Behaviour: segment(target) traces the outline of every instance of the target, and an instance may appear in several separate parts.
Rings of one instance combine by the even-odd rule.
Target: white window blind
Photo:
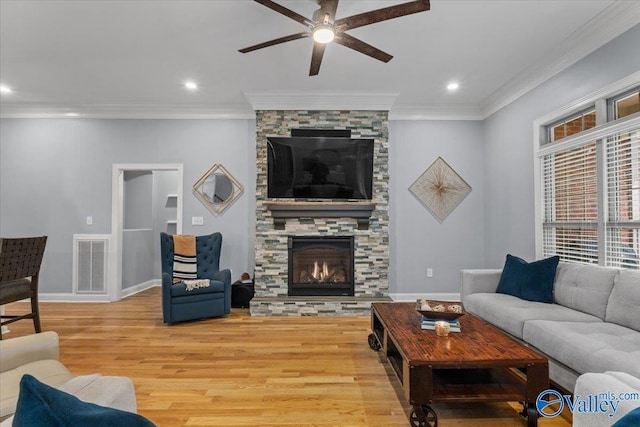
[[[639,240],[640,226],[640,157],[639,150],[640,129],[636,128],[626,132],[619,132],[606,139],[606,172],[608,219],[606,223],[606,265],[628,268],[638,268],[639,261],[638,257],[640,244]]]
[[[598,211],[597,200],[597,166],[595,142],[587,142],[583,145],[547,154],[543,159],[544,195],[543,249],[545,256],[559,254],[563,260],[583,262],[597,261],[597,242],[594,249],[594,244],[597,240]]]
[[[539,152],[542,186],[542,248],[544,256],[558,255],[565,261],[588,263],[627,268],[638,268],[640,251],[640,160],[639,155],[640,117],[609,123],[542,147]]]

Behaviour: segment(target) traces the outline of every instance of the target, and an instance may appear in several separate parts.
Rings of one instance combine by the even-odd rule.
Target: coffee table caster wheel
[[[535,405],[523,402],[523,409],[520,414],[527,419],[527,427],[537,427],[537,422],[539,415]]]
[[[373,333],[368,335],[368,343],[371,349],[375,351],[376,351],[380,350],[381,347],[376,338],[374,334]]]
[[[438,425],[437,416],[435,412],[431,407],[427,405],[421,406],[414,406],[410,413],[410,422],[412,427],[437,427]]]
[[[535,406],[531,405],[527,407],[527,427],[537,427],[538,423],[537,422],[539,414]]]

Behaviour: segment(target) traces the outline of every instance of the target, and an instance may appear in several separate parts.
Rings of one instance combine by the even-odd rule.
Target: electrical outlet
[[[92,216],[87,216],[86,219],[86,223],[87,225],[91,225],[93,224],[93,220]]]
[[[196,226],[200,226],[204,225],[204,222],[203,217],[192,217],[192,225]]]
[[[432,278],[433,276],[433,270],[432,268],[428,268],[427,271],[427,276],[428,278]]]

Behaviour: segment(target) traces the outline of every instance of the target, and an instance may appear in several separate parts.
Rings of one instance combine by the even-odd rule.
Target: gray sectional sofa
[[[550,304],[523,300],[517,297],[496,292],[502,270],[462,270],[461,275],[462,282],[461,299],[465,310],[480,317],[547,356],[549,360],[549,375],[553,383],[572,393],[580,376],[587,373],[622,372],[640,379],[640,271],[622,270],[561,262],[558,266],[554,282],[553,297],[554,303]],[[592,381],[599,381],[597,375]],[[599,388],[595,383],[593,390]]]

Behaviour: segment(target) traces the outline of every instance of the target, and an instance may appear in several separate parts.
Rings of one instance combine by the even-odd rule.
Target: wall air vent
[[[73,290],[74,294],[106,294],[106,290],[108,266],[107,262],[108,258],[110,235],[73,234]]]

